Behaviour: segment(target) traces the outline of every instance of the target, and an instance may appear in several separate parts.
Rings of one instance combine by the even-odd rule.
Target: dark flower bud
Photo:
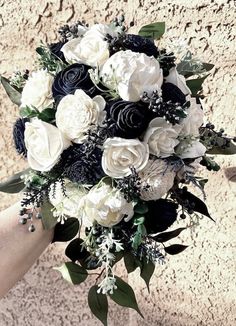
[[[49,48],[53,55],[54,55],[58,58],[62,60],[62,61],[66,63],[66,62],[63,52],[61,50],[62,46],[66,43],[64,42],[56,42],[58,43],[53,43],[49,45]]]
[[[63,70],[58,73],[55,78],[52,88],[53,96],[56,102],[60,100],[63,97],[69,94],[74,94],[76,89],[82,89],[85,93],[91,97],[97,95],[97,89],[90,78],[88,70],[91,68],[87,65],[81,64],[76,63],[69,66]]]
[[[168,83],[163,83],[162,88],[162,97],[164,101],[165,102],[166,102],[170,101],[174,103],[178,103],[181,105],[183,105],[186,101],[186,97],[182,91],[175,85],[171,83],[167,82]]]
[[[139,137],[147,129],[148,125],[152,118],[151,113],[143,103],[137,102],[132,102],[121,100],[119,100],[112,103],[108,110],[108,117],[112,125],[113,122],[113,136],[131,139]]]
[[[125,48],[134,52],[144,53],[149,56],[153,56],[156,57],[158,56],[158,52],[157,48],[154,43],[151,39],[140,36],[139,35],[127,34],[125,38],[124,44]]]
[[[13,138],[15,147],[18,153],[23,155],[25,158],[27,155],[27,150],[25,144],[24,138],[25,126],[25,122],[26,122],[29,120],[25,118],[19,118],[15,123],[14,127],[13,128]]]

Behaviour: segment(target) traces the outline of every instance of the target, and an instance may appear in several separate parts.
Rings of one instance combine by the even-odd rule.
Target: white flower
[[[92,100],[84,91],[79,89],[80,90],[76,90],[74,94],[70,94],[62,98],[57,108],[56,117],[56,125],[66,137],[76,143],[81,143],[87,138],[86,133],[97,125],[101,125],[105,117],[106,113],[104,109],[106,104],[102,96],[95,96]]]
[[[22,92],[21,101],[21,105],[22,107],[29,106],[34,107],[40,111],[40,112],[44,109],[50,107],[52,107],[52,105],[54,101],[52,96],[52,92],[53,76],[52,76],[45,70],[38,70],[40,71],[33,72],[26,82]]]
[[[54,212],[54,216],[58,217],[62,222],[68,217],[72,217],[79,218],[81,217],[80,207],[79,205],[81,200],[87,193],[84,187],[73,183],[68,180],[65,180],[65,195],[60,182],[56,183],[55,187],[52,185],[50,189],[49,196],[50,202],[55,208]]]
[[[106,34],[115,35],[113,30],[109,26],[101,24],[95,24],[84,34],[82,38],[80,37],[73,39],[65,44],[61,49],[67,61],[71,63],[77,63],[75,62],[86,64],[93,67],[100,66],[109,58],[109,54],[108,43],[104,39]]]
[[[103,182],[93,187],[85,197],[83,197],[81,207],[83,211],[83,217],[88,219],[92,222],[96,221],[101,225],[107,227],[111,227],[118,224],[124,217],[126,221],[130,219],[134,214],[132,202],[127,202],[122,193],[118,190],[109,185]]]
[[[188,180],[188,176],[191,175],[195,175],[196,173],[200,168],[201,167],[200,162],[202,159],[203,158],[198,158],[194,160],[194,161],[187,165],[188,164],[184,164],[177,172],[177,176],[179,180]]]
[[[172,187],[174,183],[174,179],[176,174],[173,168],[169,166],[165,160],[159,159],[154,160],[149,160],[147,165],[143,170],[139,172],[139,176],[141,179],[141,199],[145,201],[152,200],[158,200],[169,191]]]
[[[108,138],[104,143],[104,150],[102,158],[102,167],[105,173],[110,176],[114,178],[121,178],[127,176],[131,174],[131,170],[130,168],[134,167],[138,171],[142,170],[146,165],[148,160],[149,154],[147,143],[143,143],[137,139],[125,139],[117,137],[112,138]]]
[[[191,94],[191,90],[188,87],[185,80],[184,76],[180,75],[175,67],[174,67],[170,69],[169,74],[165,79],[166,82],[171,83],[177,86],[184,94],[184,95],[188,95]]]
[[[180,135],[184,136],[188,136],[190,135],[195,136],[199,136],[199,129],[203,123],[204,114],[200,104],[198,104],[197,105],[195,97],[190,99],[191,105],[187,110],[186,108],[187,116],[187,117],[183,119],[182,120],[180,124],[182,127],[180,134]]]
[[[63,150],[67,148],[71,144],[63,135],[58,128],[50,124],[36,118],[30,122],[26,122],[25,127],[25,134],[24,132],[25,143],[27,150],[27,154],[28,162],[31,168],[38,171],[49,171],[58,161]]]
[[[163,82],[163,74],[158,61],[154,57],[150,57],[143,53],[136,53],[128,50],[126,51],[120,51],[111,56],[105,63],[101,70],[100,76],[103,82],[109,89],[116,90],[122,99],[125,100],[134,102],[139,101],[144,92],[147,92],[149,96],[154,91],[159,91]]]
[[[202,143],[197,140],[192,141],[190,144],[186,144],[185,140],[181,141],[179,145],[178,144],[177,152],[179,152],[178,156],[183,159],[190,158],[196,158],[204,156],[205,152],[206,152],[206,148]]]
[[[177,138],[181,129],[181,127],[177,125],[174,126],[166,121],[164,118],[156,118],[151,121],[147,130],[144,136],[144,141],[148,143],[150,153],[158,157],[168,157],[174,153],[174,148],[179,144],[179,140]]]

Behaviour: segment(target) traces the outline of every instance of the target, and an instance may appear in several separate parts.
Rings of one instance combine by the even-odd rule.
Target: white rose
[[[101,24],[95,24],[86,32],[82,38],[81,37],[73,39],[65,44],[61,49],[67,61],[73,63],[77,63],[75,62],[86,64],[93,67],[100,66],[109,58],[109,52],[108,43],[104,39],[106,34],[115,35],[113,31],[109,26]]]
[[[51,186],[49,194],[49,198],[51,203],[55,208],[54,212],[54,216],[58,217],[58,221],[64,222],[67,217],[72,217],[79,218],[81,217],[80,204],[81,199],[88,193],[85,188],[73,183],[68,180],[65,180],[65,195],[60,182],[57,182],[55,186]]]
[[[92,222],[96,221],[96,222],[105,227],[111,227],[119,223],[124,217],[126,222],[132,217],[134,213],[133,208],[133,203],[126,200],[121,192],[115,188],[112,188],[109,184],[101,183],[93,187],[85,197],[83,197],[81,206],[83,213],[83,218],[87,218]]]
[[[188,95],[191,94],[191,90],[188,87],[185,80],[184,76],[180,75],[175,67],[174,67],[170,69],[169,74],[166,78],[165,76],[165,81],[173,84],[177,86],[184,94],[184,95]]]
[[[104,143],[104,150],[102,158],[102,167],[105,173],[110,176],[114,178],[121,178],[127,176],[131,174],[131,168],[135,168],[137,172],[141,170],[146,166],[148,160],[149,154],[147,143],[143,143],[137,139],[125,139],[117,137],[112,138],[108,138]]]
[[[30,122],[26,122],[25,127],[25,134],[24,132],[25,143],[27,150],[27,156],[28,162],[30,166],[33,170],[42,171],[42,172],[51,170],[51,169],[58,161],[63,150],[70,146],[70,142],[65,138],[59,129],[52,125],[36,118]]]
[[[80,90],[76,90],[74,94],[70,94],[62,98],[57,108],[56,117],[56,125],[66,137],[76,143],[82,143],[87,137],[86,133],[97,125],[101,125],[106,116],[105,107],[106,103],[102,96],[95,96],[92,100],[84,91],[79,89]]]
[[[179,140],[177,138],[181,129],[179,125],[174,126],[163,118],[156,118],[151,121],[147,130],[144,136],[144,141],[148,143],[150,153],[158,157],[166,157],[171,156],[174,152],[174,148],[179,144]]]
[[[54,102],[52,94],[52,86],[54,78],[47,71],[43,70],[38,70],[40,71],[33,72],[31,76],[27,80],[22,92],[21,101],[21,105],[22,107],[29,106],[35,107],[37,109],[41,112],[44,108],[52,107],[53,102]]]
[[[135,102],[139,101],[145,91],[150,95],[151,95],[153,91],[159,91],[163,82],[163,73],[158,61],[154,57],[150,57],[143,53],[136,53],[129,50],[125,51],[120,51],[111,56],[104,65],[101,70],[100,76],[103,82],[109,89],[116,90],[123,100]]]
[[[190,158],[196,158],[204,156],[204,155],[206,151],[206,147],[200,142],[196,140],[193,141],[189,144],[186,143],[188,142],[184,140],[182,141],[181,141],[176,150],[177,153],[179,153],[178,156],[183,159]]]
[[[204,114],[200,104],[197,104],[195,98],[191,98],[190,100],[191,104],[189,108],[187,110],[186,108],[187,117],[183,119],[182,120],[180,124],[182,127],[180,134],[180,135],[184,136],[188,136],[190,135],[195,136],[199,136],[199,129],[203,123]]]
[[[173,168],[169,166],[165,160],[159,159],[154,160],[149,160],[146,166],[143,170],[139,172],[139,176],[141,179],[141,191],[140,195],[141,199],[145,201],[154,200],[158,200],[169,191],[172,187],[174,183],[174,179],[176,174]]]

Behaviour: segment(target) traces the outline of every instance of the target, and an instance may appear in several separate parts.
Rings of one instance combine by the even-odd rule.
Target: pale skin
[[[20,280],[50,243],[53,236],[53,230],[44,230],[42,224],[41,220],[34,219],[34,224],[36,228],[35,232],[29,232],[27,226],[18,224],[18,219],[20,207],[20,203],[18,202],[0,213],[0,299]]]

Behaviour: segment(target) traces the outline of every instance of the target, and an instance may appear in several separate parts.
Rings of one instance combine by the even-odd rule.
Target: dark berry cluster
[[[154,117],[162,117],[164,118],[172,124],[174,125],[179,123],[181,119],[186,117],[185,109],[187,109],[190,105],[189,101],[184,103],[185,104],[181,104],[177,102],[172,102],[170,99],[166,102],[164,101],[162,96],[159,95],[157,91],[153,93],[151,97],[149,97],[147,93],[143,93],[142,101],[149,103],[149,110],[153,111]]]
[[[79,21],[71,25],[69,25],[67,24],[62,26],[58,29],[58,33],[59,33],[63,42],[66,42],[70,40],[79,36],[79,27],[88,27],[88,26],[85,21]]]
[[[175,57],[173,52],[167,53],[166,49],[160,49],[162,50],[158,50],[158,55],[157,53],[159,64],[160,62],[160,66],[163,70],[163,73],[164,77],[168,76],[170,69],[176,66],[175,61],[176,61],[176,57]]]

